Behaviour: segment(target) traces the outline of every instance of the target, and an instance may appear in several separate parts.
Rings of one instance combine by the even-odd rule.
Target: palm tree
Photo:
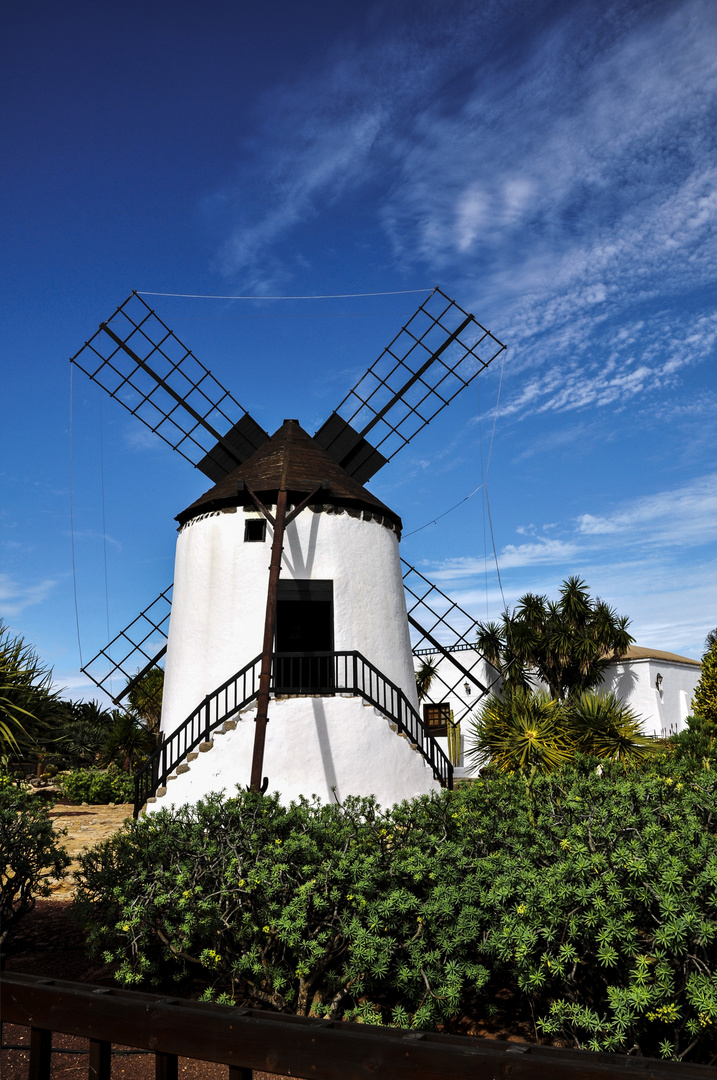
[[[128,699],[132,709],[146,725],[147,729],[156,736],[159,731],[161,717],[164,675],[164,670],[158,667],[153,667],[134,684],[128,695]]]
[[[102,749],[103,764],[118,763],[125,772],[131,772],[137,763],[154,749],[156,742],[155,738],[139,720],[132,713],[115,710],[113,714],[113,723],[105,738]]]
[[[513,612],[506,611],[500,623],[479,624],[477,639],[478,648],[503,677],[505,688],[530,690],[538,679],[547,685],[553,698],[563,700],[598,686],[608,665],[625,654],[634,640],[628,632],[629,621],[600,599],[592,599],[584,581],[574,576],[563,581],[559,600],[551,601],[545,596],[525,594]]]
[[[430,690],[431,685],[438,669],[438,662],[436,656],[430,656],[423,659],[415,673],[416,685],[418,700],[420,702],[426,698]]]

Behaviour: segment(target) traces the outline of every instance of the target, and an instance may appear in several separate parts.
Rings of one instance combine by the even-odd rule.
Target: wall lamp
[[[471,686],[469,682],[465,682],[464,685],[464,690],[467,696],[470,696],[472,692]]]
[[[659,673],[657,673],[655,683],[656,688],[658,692],[661,692],[663,681],[663,676]]]

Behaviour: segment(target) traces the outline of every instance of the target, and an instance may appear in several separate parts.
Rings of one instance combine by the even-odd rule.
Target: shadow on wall
[[[338,787],[328,730],[323,699],[315,697],[313,704],[314,717],[325,778],[327,790],[332,792],[336,801],[340,802],[341,796]]]
[[[628,701],[631,697],[636,688],[638,681],[636,674],[631,668],[628,668],[621,673],[612,675],[609,679],[604,679],[598,690],[602,689],[611,690],[623,701]]]

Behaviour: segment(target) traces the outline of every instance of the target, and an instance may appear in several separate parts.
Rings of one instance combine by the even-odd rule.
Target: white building
[[[625,657],[609,666],[598,690],[612,691],[633,710],[641,720],[644,734],[664,739],[686,728],[686,718],[692,714],[691,702],[701,673],[701,662],[673,653],[634,645],[629,648]],[[479,711],[485,698],[470,680],[461,676],[454,663],[436,650],[422,649],[420,655],[413,657],[416,670],[427,656],[436,661],[436,672],[428,696],[421,704],[425,724],[436,733],[440,744],[449,754],[448,735],[450,721],[460,725],[460,756],[456,756],[456,778],[464,775],[466,736],[470,741],[470,721]],[[500,680],[495,671],[480,655],[474,647],[462,646],[450,655],[488,689],[499,690]]]
[[[311,496],[313,501],[286,525],[277,594],[275,659],[262,773],[284,801],[317,794],[323,801],[373,793],[383,806],[439,788],[451,769],[418,719],[416,691],[399,554],[400,518],[341,468],[291,419],[249,458],[180,514],[171,620],[169,628],[162,721],[166,750],[156,770],[157,790],[147,809],[193,802],[211,792],[249,785],[255,734],[256,699],[267,605],[272,526],[253,500],[253,495],[274,514],[279,491],[286,491],[290,511]]]
[[[604,689],[615,692],[642,720],[644,733],[661,739],[686,729],[686,718],[692,714],[692,700],[701,672],[701,662],[670,652],[633,645],[629,649],[624,659],[611,665],[603,680]]]

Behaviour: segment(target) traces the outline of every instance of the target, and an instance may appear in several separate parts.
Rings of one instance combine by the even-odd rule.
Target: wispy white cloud
[[[0,616],[7,618],[13,618],[20,614],[27,608],[42,603],[50,594],[57,584],[56,579],[46,578],[32,582],[18,582],[5,573],[0,573]]]
[[[518,535],[530,538],[524,543],[508,543],[497,553],[504,593],[497,591],[492,565],[483,558],[459,557],[424,565],[425,576],[441,584],[459,604],[479,619],[497,616],[505,602],[510,607],[527,591],[556,597],[561,580],[575,572],[586,580],[594,595],[602,596],[632,620],[632,631],[639,643],[700,656],[705,634],[717,624],[717,560],[714,555],[714,543],[717,538],[717,474],[709,474],[667,491],[625,500],[601,513],[584,512],[574,519],[540,526],[532,524],[517,528]],[[489,598],[486,602],[485,572],[489,574]]]
[[[502,415],[517,418],[536,413],[621,408],[635,399],[677,386],[683,369],[714,354],[717,322],[708,310],[675,317],[674,306],[686,291],[708,287],[717,271],[717,169],[714,163],[713,115],[717,97],[717,11],[703,0],[655,6],[646,2],[595,9],[581,2],[539,12],[526,24],[522,4],[455,5],[445,27],[427,37],[428,21],[416,20],[417,31],[386,21],[368,43],[337,46],[323,69],[294,84],[278,87],[263,102],[263,147],[242,167],[239,188],[220,202],[239,218],[221,256],[226,274],[249,274],[257,290],[291,270],[278,248],[298,225],[340,203],[350,216],[351,200],[360,189],[368,191],[397,260],[406,267],[423,267],[453,282],[464,300],[511,344]],[[497,63],[512,42],[511,62]]]
[[[692,547],[715,542],[717,538],[717,473],[694,480],[683,488],[658,493],[633,500],[605,515],[582,514],[577,519],[578,532],[586,537],[612,538],[621,544],[627,539],[632,544],[665,547]]]
[[[106,533],[91,529],[85,529],[83,530],[74,530],[73,533],[75,540],[101,540],[110,544],[118,550],[122,550],[122,543]]]

